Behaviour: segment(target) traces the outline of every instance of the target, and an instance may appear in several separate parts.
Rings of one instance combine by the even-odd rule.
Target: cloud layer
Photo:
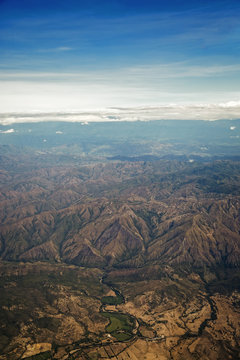
[[[206,104],[184,105],[172,104],[163,106],[120,108],[111,108],[97,111],[73,112],[62,112],[42,113],[38,112],[26,113],[10,113],[0,114],[0,124],[5,125],[9,125],[15,123],[54,121],[60,121],[79,122],[83,124],[87,124],[90,122],[117,121],[139,121],[162,120],[173,120],[177,119],[182,120],[205,120],[212,121],[222,119],[240,119],[240,101],[236,102],[232,102],[216,104]],[[12,129],[7,132],[12,132]]]
[[[228,102],[230,98],[236,101],[240,98],[240,64],[222,65],[199,65],[193,64],[189,61],[166,63],[122,67],[120,68],[108,68],[71,72],[50,72],[30,71],[0,72],[0,113],[7,112],[29,112],[38,110],[40,112],[67,112],[73,110],[80,111],[87,109],[95,110],[100,108],[121,107],[155,106],[172,103],[183,104],[211,103]]]

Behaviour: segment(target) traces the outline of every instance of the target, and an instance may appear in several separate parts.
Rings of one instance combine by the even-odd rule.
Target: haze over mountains
[[[89,1],[63,0],[0,0],[0,316],[0,360],[99,360],[236,360],[240,359],[240,193],[240,63],[240,0],[93,0]]]
[[[1,113],[0,124],[5,125],[20,123],[46,121],[57,121],[84,122],[82,123],[101,121],[99,122],[112,121],[135,121],[164,120],[168,119],[173,120],[209,120],[211,121],[223,119],[239,119],[240,105],[240,101],[231,101],[227,102],[217,103],[208,104],[210,103],[174,104],[168,104],[156,106],[123,107],[109,108],[106,109],[84,110],[49,112],[38,111]]]
[[[0,184],[0,236],[1,308],[0,359],[138,359],[144,356],[153,359],[238,359],[240,355],[239,328],[240,274],[239,270],[240,248],[240,195],[239,191],[240,173],[239,150],[240,120],[204,121],[161,121],[143,122],[56,122],[18,123],[0,126],[1,171]]]

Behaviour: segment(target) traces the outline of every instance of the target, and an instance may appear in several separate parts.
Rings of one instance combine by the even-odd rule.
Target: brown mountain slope
[[[12,168],[4,175],[9,177],[9,183],[3,183],[0,189],[1,198],[0,259],[7,260],[23,260],[27,261],[44,260],[62,261],[79,265],[96,266],[139,266],[149,262],[178,264],[182,263],[214,265],[222,263],[230,265],[239,265],[240,251],[240,215],[239,196],[235,187],[240,183],[240,166],[238,162],[217,161],[211,164],[194,164],[172,161],[160,161],[151,163],[140,162],[130,163],[111,162],[86,166],[53,167],[49,168],[40,167],[36,169],[14,173]]]
[[[129,203],[126,199],[124,205],[101,199],[81,205],[75,205],[62,210],[51,212],[45,212],[19,220],[14,223],[1,225],[1,258],[5,260],[50,260],[63,261],[80,265],[95,266],[117,265],[122,266],[138,266],[148,262],[173,263],[187,263],[199,265],[211,265],[223,263],[231,265],[238,265],[240,256],[240,241],[239,200],[230,198],[223,200],[209,199],[196,202],[176,199],[175,204],[150,203],[146,201],[138,204]]]
[[[158,358],[162,360],[239,359],[239,324],[240,194],[238,188],[240,181],[240,163],[219,161],[209,164],[168,161],[124,163],[110,162],[86,166],[72,165],[47,168],[44,162],[32,168],[13,166],[8,170],[6,164],[0,188],[1,199],[0,218],[0,321],[0,359],[6,360],[29,359],[123,359]]]

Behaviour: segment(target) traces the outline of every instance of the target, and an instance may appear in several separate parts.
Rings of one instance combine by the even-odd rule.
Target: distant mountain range
[[[0,360],[26,360],[53,359],[80,360],[93,359],[139,359],[144,357],[165,360],[214,360],[239,359],[240,353],[239,313],[240,305],[240,147],[239,138],[240,120],[211,122],[197,121],[172,121],[92,123],[84,126],[78,123],[26,123],[0,127]]]
[[[45,260],[70,263],[77,265],[104,267],[108,266],[127,267],[138,267],[151,263],[172,264],[187,263],[200,266],[205,264],[211,266],[222,264],[234,266],[239,264],[240,254],[240,225],[239,218],[240,204],[239,199],[240,167],[239,162],[219,161],[204,164],[195,162],[170,160],[148,161],[113,161],[82,166],[71,165],[46,166],[43,159],[49,157],[46,153],[42,158],[42,165],[32,170],[32,163],[22,172],[15,159],[12,164],[2,157],[3,165],[1,191],[1,239],[0,256],[1,260],[34,261]],[[29,153],[24,166],[27,166],[28,160]]]

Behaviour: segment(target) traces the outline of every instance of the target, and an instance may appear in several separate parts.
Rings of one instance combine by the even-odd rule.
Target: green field
[[[123,332],[116,332],[118,331],[111,333],[111,335],[115,337],[118,341],[126,341],[132,338],[133,335],[131,333]]]
[[[123,302],[123,297],[119,295],[115,296],[106,296],[101,299],[102,304],[105,305],[118,305],[123,303],[124,301]]]
[[[124,341],[130,339],[132,336],[132,332],[134,325],[134,321],[130,316],[123,314],[106,312],[101,314],[103,315],[103,316],[109,319],[110,322],[108,326],[107,324],[106,331],[109,333],[120,341]]]

